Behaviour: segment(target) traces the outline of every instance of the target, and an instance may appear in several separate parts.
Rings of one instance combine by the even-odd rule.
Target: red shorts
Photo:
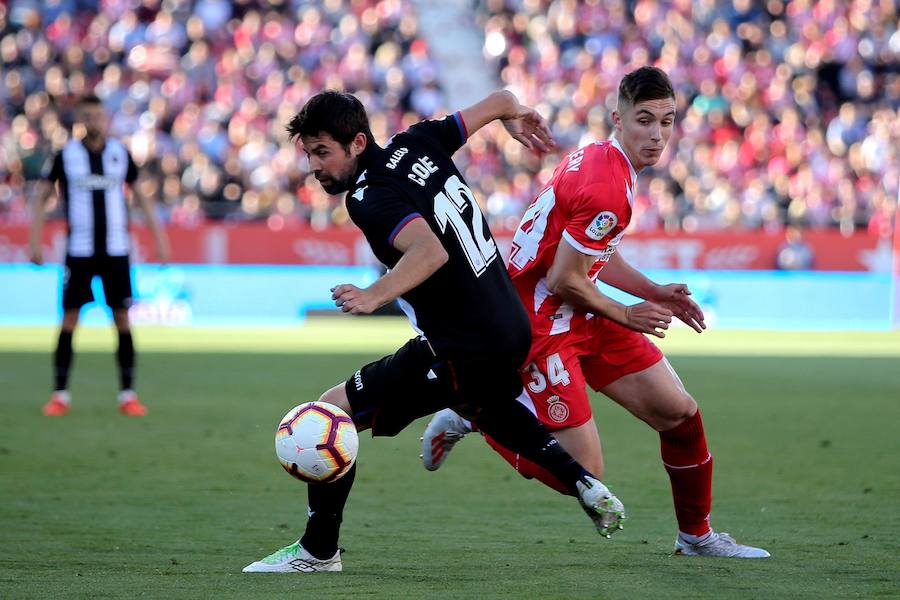
[[[586,322],[584,331],[566,333],[535,340],[533,347],[539,344],[540,350],[521,373],[526,394],[519,400],[529,399],[539,420],[551,431],[580,426],[593,417],[585,384],[597,391],[626,375],[644,370],[660,361],[663,357],[661,350],[643,334],[629,329],[605,318],[595,317]]]

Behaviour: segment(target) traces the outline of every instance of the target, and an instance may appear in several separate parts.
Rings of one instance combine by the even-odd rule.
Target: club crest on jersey
[[[556,395],[548,397],[548,415],[554,422],[561,423],[565,422],[569,416],[569,407]]]
[[[592,239],[597,240],[601,239],[616,227],[618,221],[616,215],[612,212],[608,211],[604,211],[599,213],[585,231],[586,235]]]

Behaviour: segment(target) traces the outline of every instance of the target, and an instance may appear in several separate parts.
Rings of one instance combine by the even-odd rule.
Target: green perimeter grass
[[[405,318],[358,318],[346,317],[314,317],[301,326],[274,328],[213,328],[178,328],[143,326],[136,332],[136,342],[144,352],[181,352],[240,353],[260,352],[321,353],[390,353],[412,336],[413,332]],[[670,330],[665,340],[655,340],[669,354],[784,356],[900,356],[900,331],[884,332],[796,332],[742,331],[710,329],[699,335],[683,325]],[[55,344],[57,329],[50,327],[0,327],[0,351],[20,352],[25,351],[49,352]],[[75,339],[76,351],[108,351],[114,344],[114,331],[107,327],[78,328]]]
[[[805,356],[808,334],[675,333],[672,362],[701,404],[716,464],[714,526],[771,550],[772,559],[746,562],[671,557],[674,522],[666,477],[658,458],[658,437],[646,427],[600,396],[593,400],[608,462],[607,481],[624,501],[631,517],[625,530],[611,540],[600,539],[572,500],[520,478],[478,438],[465,439],[439,473],[424,472],[418,460],[421,421],[393,439],[362,438],[359,474],[344,518],[344,574],[244,575],[240,568],[297,538],[305,519],[305,491],[273,459],[274,424],[292,405],[311,399],[406,337],[406,329],[385,321],[386,339],[328,320],[304,331],[138,329],[139,390],[151,411],[147,419],[128,419],[115,413],[115,374],[111,335],[101,330],[81,331],[72,382],[75,410],[64,419],[46,419],[38,413],[48,388],[53,330],[12,330],[0,330],[0,387],[3,399],[0,443],[0,598],[106,598],[138,596],[178,598],[382,597],[405,598],[851,598],[896,597],[900,575],[900,518],[896,509],[900,491],[900,371],[895,334],[815,334],[816,356]],[[330,351],[346,335],[371,347],[355,354]],[[712,344],[706,356],[694,340]]]

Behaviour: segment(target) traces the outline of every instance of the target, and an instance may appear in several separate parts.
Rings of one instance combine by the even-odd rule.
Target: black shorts
[[[106,304],[114,309],[129,308],[132,302],[132,289],[129,260],[128,256],[73,257],[67,255],[65,263],[62,298],[62,305],[64,310],[77,309],[95,300],[91,287],[93,277],[99,276],[102,281]]]
[[[371,426],[373,436],[394,436],[416,419],[448,407],[465,408],[469,414],[489,402],[514,400],[523,390],[517,365],[511,360],[504,360],[502,356],[495,359],[442,358],[436,355],[427,340],[422,336],[409,341],[395,353],[363,367],[345,382],[345,390],[357,424]]]

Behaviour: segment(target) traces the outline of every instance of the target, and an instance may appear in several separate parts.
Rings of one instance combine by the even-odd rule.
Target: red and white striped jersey
[[[547,186],[526,211],[514,236],[508,269],[532,322],[533,347],[539,347],[539,337],[577,331],[586,319],[586,313],[575,309],[550,292],[546,280],[547,274],[554,261],[558,244],[563,240],[582,253],[598,258],[587,275],[593,280],[615,251],[631,218],[636,174],[616,138],[591,144],[569,155],[557,168]]]

